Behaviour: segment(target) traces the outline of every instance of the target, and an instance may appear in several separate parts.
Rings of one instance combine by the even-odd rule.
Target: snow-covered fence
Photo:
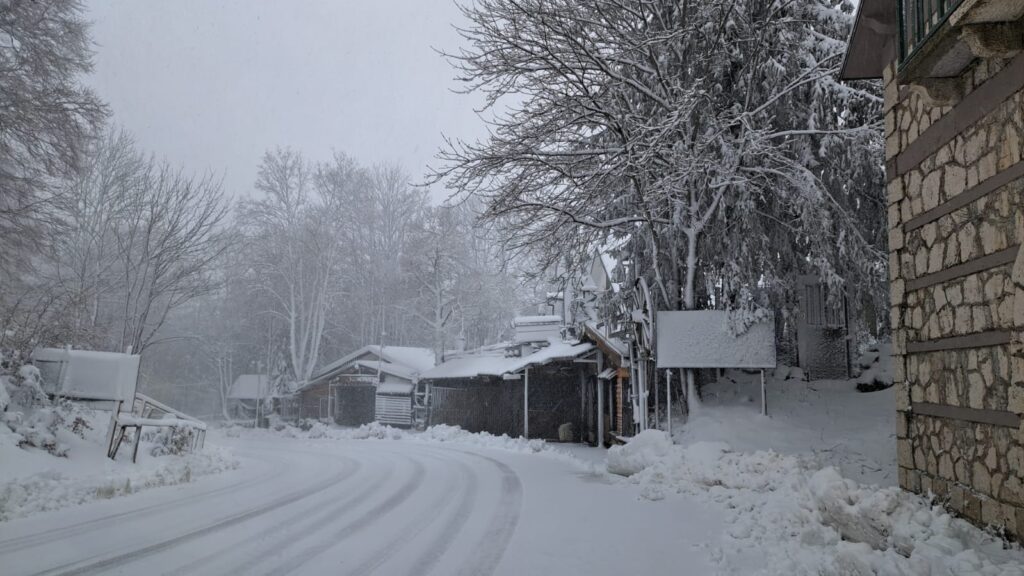
[[[206,424],[150,397],[137,393],[134,398],[130,412],[122,412],[123,402],[119,400],[112,411],[110,427],[108,433],[108,456],[113,460],[129,429],[134,429],[132,449],[132,462],[136,461],[142,430],[144,426],[163,428],[185,429],[190,432],[188,443],[190,450],[203,448],[207,428]],[[153,418],[154,413],[163,413],[163,418]]]

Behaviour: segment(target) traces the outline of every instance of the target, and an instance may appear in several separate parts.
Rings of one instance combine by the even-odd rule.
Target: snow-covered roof
[[[265,398],[271,396],[270,391],[269,380],[266,375],[248,374],[239,375],[231,386],[227,397],[231,399],[250,399]]]
[[[489,353],[477,354],[468,354],[445,362],[421,374],[421,378],[428,379],[464,378],[485,375],[499,376],[505,374],[517,372],[531,365],[542,364],[558,359],[578,357],[594,348],[591,343],[569,343],[551,339],[549,345],[531,354],[521,357],[507,357],[502,354]]]
[[[415,374],[420,373],[435,365],[434,351],[424,348],[385,345],[382,350],[380,345],[367,345],[323,367],[310,381],[314,382],[337,373],[341,370],[347,368],[355,361],[360,359],[373,361],[381,359],[393,365],[405,367]],[[362,358],[365,356],[372,356],[372,358]]]
[[[376,392],[377,394],[390,395],[411,395],[413,390],[413,384],[409,383],[390,382],[386,382],[378,385]]]
[[[416,372],[422,372],[434,366],[436,362],[434,351],[427,348],[392,346],[385,345],[382,351],[376,352],[388,362],[409,367]],[[380,346],[374,345],[370,347],[375,350],[380,350]]]
[[[374,360],[358,360],[352,363],[352,366],[360,366],[374,371],[379,369],[382,372],[399,378],[411,381],[415,379],[417,373],[413,369],[388,362],[382,362]]]

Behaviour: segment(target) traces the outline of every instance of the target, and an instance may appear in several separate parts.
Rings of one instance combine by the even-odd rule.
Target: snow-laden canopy
[[[544,364],[558,359],[575,358],[593,349],[593,343],[572,343],[549,339],[549,345],[529,355],[518,357],[507,357],[502,354],[492,353],[468,354],[445,362],[421,374],[422,379],[466,378],[480,376],[499,376],[520,371],[529,366]]]

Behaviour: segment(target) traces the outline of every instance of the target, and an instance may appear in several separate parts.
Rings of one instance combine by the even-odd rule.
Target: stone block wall
[[[885,119],[888,192],[889,257],[896,392],[899,482],[907,490],[934,495],[954,511],[977,524],[997,526],[1016,538],[1024,536],[1024,351],[1021,334],[1024,327],[1024,255],[1019,248],[1024,235],[1024,55],[1009,59],[979,59],[959,77],[963,96],[956,102],[934,103],[921,88],[899,84],[895,62],[885,69]]]

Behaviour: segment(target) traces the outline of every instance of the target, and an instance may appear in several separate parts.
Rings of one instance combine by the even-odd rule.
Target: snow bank
[[[858,392],[856,380],[830,380],[804,381],[795,368],[779,367],[767,382],[768,407],[769,417],[760,416],[760,380],[758,375],[730,369],[720,381],[705,385],[702,390],[703,401],[700,410],[685,423],[677,417],[673,427],[674,439],[677,444],[688,445],[700,442],[726,442],[736,451],[750,452],[768,450],[815,460],[818,468],[834,465],[843,476],[863,483],[893,486],[897,484],[896,449],[895,394],[891,388],[867,393]]]
[[[109,412],[88,409],[67,400],[56,402],[49,400],[39,387],[38,369],[25,365],[13,375],[0,374],[0,515],[1,521],[80,504],[93,500],[130,494],[146,488],[190,482],[193,478],[239,467],[239,462],[228,452],[210,447],[202,452],[180,456],[141,457],[138,464],[130,464],[129,450],[122,450],[118,462],[106,458],[106,434],[110,417]],[[147,431],[140,447],[142,454],[172,452],[182,447],[180,438],[174,439],[165,428],[164,433]]]
[[[726,571],[746,574],[815,575],[819,574],[952,576],[965,574],[1024,575],[1024,552],[950,514],[923,498],[897,489],[863,485],[842,477],[834,467],[819,469],[808,459],[765,451],[738,454],[722,443],[699,442],[689,446],[672,446],[664,457],[648,461],[623,481],[639,485],[641,496],[655,501],[671,494],[682,494],[728,510],[725,520],[729,527],[717,557]],[[608,471],[622,466],[609,452]],[[655,441],[657,451],[664,447]]]
[[[609,449],[607,455],[607,469],[609,473],[625,476],[629,476],[645,469],[668,455],[672,447],[672,441],[666,433],[658,430],[648,430],[642,432],[629,440],[625,445],[614,446]]]
[[[18,477],[0,484],[0,522],[37,513],[81,504],[98,499],[107,499],[131,494],[147,488],[179,484],[189,482],[198,477],[237,468],[240,462],[227,450],[210,447],[199,452],[180,456],[168,456],[144,459],[135,465],[121,465],[111,461],[102,472],[87,474],[66,473],[51,469],[26,476]]]
[[[430,427],[423,431],[417,431],[395,428],[374,422],[355,428],[345,428],[327,425],[321,422],[313,422],[307,430],[278,420],[271,428],[270,432],[293,438],[340,440],[386,440],[458,445],[462,446],[550,456],[578,465],[590,470],[594,466],[566,450],[552,445],[541,439],[527,439],[505,435],[496,436],[485,432],[475,433],[464,430],[460,427],[441,424]],[[223,430],[226,436],[237,437],[244,433],[260,433],[250,429],[233,427]]]
[[[409,433],[409,438],[416,441],[442,443],[449,443],[515,452],[526,453],[556,452],[558,451],[540,439],[525,439],[521,437],[512,438],[507,435],[496,436],[485,432],[473,433],[462,429],[458,426],[441,425],[432,426],[421,433]]]

